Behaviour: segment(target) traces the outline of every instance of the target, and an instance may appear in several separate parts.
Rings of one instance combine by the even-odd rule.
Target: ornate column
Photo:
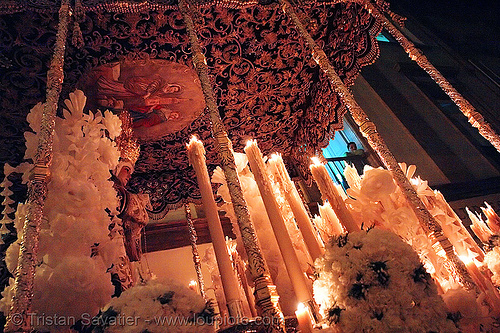
[[[33,285],[37,259],[40,227],[47,190],[47,184],[49,173],[49,166],[52,159],[55,118],[64,75],[63,68],[68,26],[70,17],[69,8],[69,0],[62,0],[59,12],[59,21],[54,51],[47,77],[46,101],[43,108],[37,151],[35,157],[35,164],[28,185],[28,211],[22,232],[22,240],[20,249],[18,265],[15,276],[13,303],[8,316],[5,328],[5,332],[31,332],[30,316],[33,293]]]
[[[195,268],[196,273],[199,286],[199,290],[201,295],[204,299],[207,299],[206,296],[204,280],[202,273],[202,267],[197,245],[197,234],[192,219],[191,212],[189,204],[185,203],[184,207],[186,219],[188,225],[190,237],[190,242],[192,250],[193,257],[193,261]]]
[[[500,152],[500,137],[489,124],[485,121],[483,117],[449,82],[429,61],[422,51],[417,48],[390,20],[371,3],[365,0],[356,1],[365,7],[377,21],[381,22],[383,26],[399,43],[412,60],[416,62],[441,88],[459,108],[462,113],[467,117],[472,126],[477,128],[480,134],[486,139]]]
[[[451,243],[444,235],[441,227],[425,207],[423,203],[399,166],[395,158],[389,150],[376,128],[375,124],[371,122],[367,115],[357,103],[348,88],[339,77],[323,50],[319,47],[311,36],[307,31],[292,7],[287,0],[278,0],[283,7],[284,12],[291,18],[300,34],[305,40],[312,52],[313,57],[323,71],[328,77],[331,83],[332,87],[338,95],[340,99],[347,107],[363,135],[366,137],[371,147],[376,151],[387,168],[391,173],[395,181],[402,191],[406,199],[419,220],[421,226],[428,235],[433,237],[444,250],[448,259],[451,263],[462,284],[468,289],[472,289],[475,286],[464,264],[457,256]]]
[[[186,24],[186,28],[190,41],[194,66],[199,77],[210,117],[215,145],[221,160],[221,168],[223,169],[228,186],[234,210],[241,233],[244,246],[248,256],[250,273],[255,284],[255,296],[260,315],[271,319],[271,330],[275,332],[284,332],[283,316],[277,304],[278,298],[276,287],[271,284],[270,276],[259,246],[255,232],[242,191],[236,168],[232,146],[219,113],[215,95],[210,82],[207,63],[196,34],[193,18],[194,13],[186,0],[179,0],[179,8]]]

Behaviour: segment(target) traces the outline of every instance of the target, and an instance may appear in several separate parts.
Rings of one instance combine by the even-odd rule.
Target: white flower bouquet
[[[123,244],[119,238],[110,239],[108,228],[112,220],[108,212],[115,215],[118,202],[116,191],[110,178],[110,172],[118,163],[119,153],[115,143],[110,139],[119,133],[121,122],[119,118],[107,110],[103,116],[101,111],[84,113],[86,98],[82,91],[76,90],[65,102],[67,109],[63,110],[64,118],[56,117],[53,150],[53,159],[50,168],[50,178],[41,228],[32,302],[32,311],[35,317],[32,323],[35,329],[42,331],[67,331],[79,318],[95,316],[101,307],[110,300],[114,290],[109,270],[120,254],[124,252]],[[42,114],[42,104],[38,104],[32,109],[27,118],[33,132],[26,132],[26,160],[33,160],[36,152]],[[18,239],[7,250],[6,263],[10,272],[14,275],[17,265],[23,225],[27,211],[26,205],[19,203],[14,224],[18,232]],[[0,302],[0,310],[7,314],[10,307],[14,287],[12,280],[2,294],[3,298]],[[63,322],[37,319],[56,318],[68,319]],[[30,168],[26,168],[23,179],[27,178]]]
[[[201,333],[214,332],[214,309],[210,301],[206,302],[201,296],[192,290],[173,281],[151,280],[143,285],[137,285],[124,291],[120,297],[112,299],[103,309],[100,314],[89,321],[92,332],[148,333],[163,332],[182,333],[186,332]]]
[[[316,260],[315,265],[318,278],[314,283],[314,295],[324,317],[330,325],[329,332],[416,332],[459,332],[453,322],[447,319],[446,306],[438,294],[434,282],[421,263],[416,252],[396,235],[389,231],[378,229],[346,234],[332,238],[323,257]]]

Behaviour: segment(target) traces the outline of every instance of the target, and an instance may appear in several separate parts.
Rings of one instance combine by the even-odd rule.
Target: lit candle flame
[[[315,156],[313,157],[311,157],[311,159],[314,165],[322,165],[322,164],[319,158]]]
[[[279,160],[277,159],[281,158],[281,154],[277,153],[273,153],[270,158],[270,160]]]
[[[197,139],[199,138],[194,134],[193,134],[188,144],[186,144],[187,147],[191,146],[194,142],[199,142],[201,141]]]
[[[299,302],[297,307],[297,311],[300,312],[302,312],[306,310],[308,308],[303,304],[305,303]]]
[[[312,319],[311,316],[308,306],[302,303],[298,303],[297,311],[295,311],[295,314],[297,319],[300,332],[309,333],[313,333]]]
[[[471,257],[465,256],[459,256],[460,260],[466,265],[467,265],[473,262],[473,259],[469,258]]]
[[[244,148],[247,148],[254,144],[256,144],[256,141],[252,139],[248,139],[250,140],[247,140],[246,147]]]
[[[197,287],[198,283],[194,280],[191,280],[188,285],[188,288],[194,291],[197,291]]]

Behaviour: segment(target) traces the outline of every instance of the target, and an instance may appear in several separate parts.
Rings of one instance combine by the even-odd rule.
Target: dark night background
[[[409,0],[390,0],[391,9],[397,13],[407,17],[416,19],[422,25],[466,60],[470,60],[487,66],[494,73],[496,82],[500,84],[500,1],[496,0],[425,0],[421,1]]]

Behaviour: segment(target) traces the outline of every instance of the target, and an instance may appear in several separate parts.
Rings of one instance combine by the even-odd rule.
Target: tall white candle
[[[321,217],[326,225],[324,232],[328,234],[329,237],[334,236],[338,236],[344,233],[345,231],[343,227],[332,208],[329,202],[325,202],[324,205],[319,205],[319,212]]]
[[[478,237],[483,243],[487,243],[493,234],[484,221],[483,221],[474,213],[470,211],[468,207],[466,207],[466,211],[472,223],[471,228],[471,229]]]
[[[484,202],[486,208],[481,207],[481,208],[487,219],[487,222],[490,229],[495,233],[499,233],[500,231],[500,218],[496,212],[493,209],[487,202]]]
[[[238,318],[242,316],[241,306],[241,302],[237,280],[234,274],[231,260],[227,248],[225,239],[216,204],[214,198],[205,159],[205,150],[202,143],[194,135],[187,146],[187,150],[189,161],[195,170],[196,175],[201,194],[203,206],[206,216],[219,271],[221,276],[222,283],[228,309],[231,316]]]
[[[304,242],[313,261],[319,257],[324,253],[324,248],[319,242],[308,214],[298,192],[287,171],[282,158],[280,154],[273,154],[268,162],[269,167],[280,187],[281,191],[285,197],[294,215],[295,219],[303,237]]]
[[[312,333],[313,331],[312,321],[308,307],[302,303],[299,303],[297,310],[295,313],[298,322],[298,326],[301,333]]]
[[[328,201],[342,224],[348,232],[360,231],[360,226],[355,221],[345,205],[344,201],[339,194],[337,189],[326,169],[325,165],[320,162],[318,158],[313,158],[314,163],[310,165],[311,172],[315,180],[322,195],[323,201],[328,200]]]
[[[285,222],[282,215],[273,191],[271,185],[261,153],[255,141],[248,141],[245,148],[245,152],[248,158],[251,170],[254,175],[257,184],[268,215],[271,223],[274,234],[276,239],[289,276],[297,298],[301,302],[307,303],[313,298],[305,280],[305,275],[300,266],[299,261],[286,228]]]
[[[241,258],[236,248],[236,242],[230,245],[228,243],[228,250],[233,261],[240,285],[243,290],[245,298],[243,301],[243,306],[244,310],[248,310],[246,314],[252,317],[257,317],[257,312],[254,305],[255,303],[255,299],[253,295],[250,287],[248,283],[246,275],[245,262]],[[244,302],[246,298],[246,303]]]
[[[479,290],[483,292],[488,303],[493,311],[493,314],[498,316],[500,313],[500,295],[497,290],[493,285],[490,279],[485,277],[480,271],[475,262],[473,258],[461,256],[460,258],[465,265],[469,273]]]

